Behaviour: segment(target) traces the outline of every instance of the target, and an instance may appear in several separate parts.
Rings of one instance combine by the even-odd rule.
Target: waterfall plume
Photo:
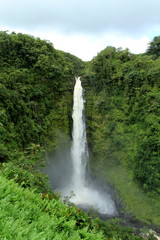
[[[86,129],[84,115],[84,106],[83,89],[81,83],[80,77],[77,77],[74,89],[73,106],[73,111],[72,115],[73,121],[72,142],[71,151],[71,158],[73,169],[70,183],[67,183],[66,187],[61,190],[62,194],[62,197],[70,195],[70,192],[74,192],[74,196],[71,196],[70,201],[80,206],[84,206],[86,208],[92,207],[102,214],[115,215],[116,209],[114,203],[109,194],[100,192],[95,187],[88,184],[86,174],[87,174],[86,170],[88,158],[88,152],[86,134]]]

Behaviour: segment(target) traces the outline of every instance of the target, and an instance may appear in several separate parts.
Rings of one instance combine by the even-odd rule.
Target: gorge
[[[0,161],[1,174],[8,180],[4,179],[4,183],[11,179],[22,188],[33,189],[39,194],[46,193],[49,201],[51,190],[47,180],[47,176],[38,171],[37,166],[46,166],[45,153],[48,161],[52,162],[47,171],[52,189],[56,189],[78,205],[94,206],[95,209],[102,213],[115,215],[115,200],[107,189],[101,189],[102,184],[97,183],[97,178],[108,180],[118,191],[125,204],[125,211],[132,214],[134,218],[149,225],[154,226],[156,231],[160,225],[160,206],[159,202],[160,186],[160,143],[159,139],[160,133],[160,110],[159,106],[160,98],[160,58],[158,49],[160,38],[156,38],[150,43],[147,51],[142,54],[133,54],[127,49],[107,47],[89,62],[84,62],[71,54],[56,50],[50,42],[21,33],[9,33],[3,30],[0,34],[0,49],[1,53],[0,64]],[[81,112],[74,111],[73,116],[80,115],[77,126],[74,126],[74,119],[72,119],[73,95],[75,80],[75,76],[82,76],[77,82],[76,89],[84,92],[85,102],[82,96]],[[80,131],[83,141],[75,145],[76,134]],[[121,239],[136,239],[131,236],[124,238],[122,233]],[[73,159],[78,161],[74,166]],[[109,206],[110,210],[106,207],[107,201]],[[116,223],[114,227],[120,227]],[[82,126],[77,131],[78,126]],[[70,195],[72,189],[74,193]],[[115,231],[112,236],[115,237]],[[93,193],[88,196],[89,192]],[[84,90],[81,89],[81,84]]]
[[[68,196],[73,190],[74,195],[69,200],[77,205],[82,206],[86,208],[92,207],[96,209],[100,214],[116,215],[116,210],[115,205],[109,194],[100,192],[94,186],[90,186],[88,181],[89,177],[89,170],[87,171],[88,162],[89,156],[87,144],[86,131],[84,112],[84,105],[83,90],[81,84],[80,77],[77,77],[74,89],[73,112],[72,116],[73,118],[72,144],[71,149],[72,171],[73,171],[71,176],[70,183],[66,182],[66,186],[61,190],[60,188],[60,192],[62,192],[62,196]]]

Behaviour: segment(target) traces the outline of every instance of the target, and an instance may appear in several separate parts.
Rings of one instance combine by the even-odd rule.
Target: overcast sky
[[[59,49],[71,53],[84,60],[91,60],[99,52],[108,46],[121,47],[124,49],[128,47],[132,53],[141,53],[145,51],[147,47],[147,45],[155,36],[160,35],[160,0],[0,0],[0,30],[7,30],[25,33],[51,41],[56,49]]]

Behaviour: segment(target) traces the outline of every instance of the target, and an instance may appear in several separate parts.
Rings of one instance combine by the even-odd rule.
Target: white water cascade
[[[84,112],[84,108],[83,89],[82,89],[80,77],[79,76],[76,80],[74,91],[73,108],[73,112],[72,116],[73,120],[73,129],[72,136],[73,140],[71,150],[71,154],[73,169],[72,177],[71,178],[71,182],[62,192],[63,196],[69,195],[72,190],[76,196],[71,197],[70,201],[77,205],[81,205],[85,207],[92,207],[96,209],[99,213],[104,214],[114,215],[116,213],[116,209],[114,203],[111,198],[107,193],[103,194],[98,191],[93,187],[88,186],[86,176],[87,173],[86,170],[88,162],[88,153],[86,135],[86,130],[84,117],[83,112]]]
[[[74,90],[73,108],[73,112],[72,116],[73,120],[73,127],[72,138],[73,140],[71,150],[71,155],[73,167],[72,186],[73,184],[74,189],[80,189],[84,188],[85,184],[86,171],[86,167],[88,159],[88,153],[86,137],[86,131],[85,122],[83,117],[84,105],[83,94],[83,90],[81,84],[80,78],[77,78]]]

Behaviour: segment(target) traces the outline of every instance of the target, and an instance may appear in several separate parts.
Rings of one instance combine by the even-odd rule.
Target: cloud
[[[0,0],[0,30],[7,30],[26,33],[51,41],[57,49],[69,52],[85,60],[89,60],[108,45],[117,47],[128,48],[134,53],[140,53],[145,51],[147,47],[147,43],[152,40],[154,36],[159,35],[160,25],[160,13],[159,15],[160,4],[159,0],[109,0],[13,0]]]
[[[148,37],[136,38],[132,38],[123,36],[119,36],[112,34],[105,34],[100,36],[102,37],[89,35],[81,34],[75,34],[65,35],[58,32],[53,32],[55,31],[49,32],[46,31],[42,32],[38,32],[36,31],[32,33],[35,36],[39,36],[40,38],[49,40],[54,43],[54,47],[57,49],[64,50],[62,51],[68,52],[86,61],[90,60],[95,56],[102,50],[108,46],[113,46],[117,48],[122,47],[123,49],[128,48],[129,48],[132,53],[142,53],[146,51],[148,42],[149,42],[149,38]]]
[[[35,0],[1,0],[0,5],[0,20],[1,24],[5,24],[11,27],[22,27],[28,29],[38,29],[42,28],[53,29],[59,29],[59,31],[64,31],[69,34],[74,32],[77,33],[85,33],[94,34],[108,32],[122,32],[127,35],[136,34],[142,35],[143,32],[151,28],[151,26],[156,25],[160,23],[160,16],[159,12],[160,6],[160,0],[155,0],[149,1],[143,0],[139,1],[139,0],[84,0]]]

